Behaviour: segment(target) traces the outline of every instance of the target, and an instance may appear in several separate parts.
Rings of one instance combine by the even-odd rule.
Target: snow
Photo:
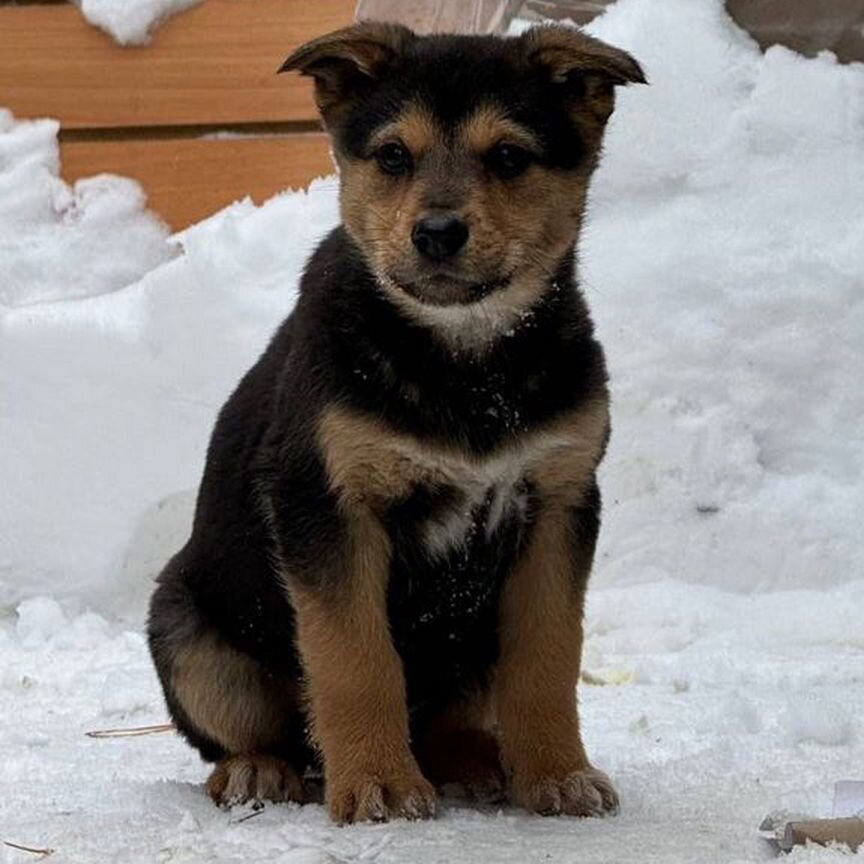
[[[334,178],[318,181],[305,193],[284,193],[260,208],[243,201],[170,240],[132,182],[98,177],[69,189],[58,179],[55,123],[17,123],[0,113],[0,747],[0,840],[56,849],[57,862],[399,862],[757,862],[771,858],[755,829],[775,809],[828,815],[834,780],[860,778],[864,756],[864,549],[860,541],[864,448],[864,65],[839,66],[829,54],[807,60],[777,46],[764,54],[726,17],[719,0],[620,0],[590,30],[632,51],[645,65],[652,85],[622,91],[597,180],[581,257],[583,283],[611,363],[614,435],[603,473],[605,521],[588,611],[585,668],[594,684],[581,687],[582,713],[589,753],[616,779],[624,806],[619,818],[597,821],[547,820],[448,801],[436,823],[333,828],[319,805],[219,812],[200,789],[207,767],[173,734],[117,739],[87,739],[86,730],[161,723],[166,715],[140,630],[152,576],[185,538],[211,424],[220,404],[293,304],[296,279],[312,246],[338,218]],[[798,849],[791,863],[845,859],[840,850]],[[0,847],[0,862],[33,861],[31,854]]]
[[[269,807],[251,820],[251,809],[217,810],[199,786],[208,773],[193,751],[172,735],[96,740],[84,737],[85,731],[164,722],[161,698],[140,632],[124,631],[94,613],[66,617],[55,600],[27,600],[0,636],[0,691],[15,709],[0,716],[5,755],[0,806],[3,839],[59,849],[55,860],[66,862],[227,862],[251,860],[310,864],[361,861],[395,864],[550,861],[555,862],[743,862],[769,859],[755,829],[770,809],[830,814],[832,780],[846,776],[864,756],[859,719],[864,713],[861,657],[864,641],[856,611],[864,601],[864,587],[848,585],[828,594],[816,591],[745,595],[709,588],[656,583],[636,590],[612,588],[595,591],[591,605],[587,665],[600,676],[616,671],[632,683],[582,687],[582,711],[587,742],[597,761],[615,775],[624,805],[621,816],[604,821],[542,820],[507,809],[478,808],[450,799],[435,823],[333,828],[320,805]],[[799,850],[789,862],[840,860],[841,852]]]
[[[142,210],[144,197],[137,184],[125,178],[102,175],[77,181],[73,189],[59,179],[58,122],[47,120],[16,124],[8,111],[0,107],[0,304],[11,306],[105,294],[135,282],[175,253],[167,242],[168,229]],[[113,231],[112,244],[105,244],[105,232]]]
[[[154,30],[168,17],[199,4],[203,0],[74,0],[87,20],[108,33],[121,45],[140,45],[148,42]]]

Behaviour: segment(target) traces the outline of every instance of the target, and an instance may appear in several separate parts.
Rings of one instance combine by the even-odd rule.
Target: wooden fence
[[[326,139],[320,130],[308,80],[274,74],[283,59],[299,44],[316,35],[341,27],[358,17],[396,18],[419,29],[500,30],[514,13],[567,16],[585,24],[612,0],[210,0],[166,21],[146,47],[120,48],[105,34],[87,24],[68,0],[0,0],[0,103],[22,118],[48,116],[60,119],[62,171],[68,181],[106,171],[130,176],[142,182],[151,206],[177,230],[248,194],[260,202],[283,188],[305,186],[314,177],[332,171]],[[864,0],[833,0],[828,4],[811,0],[727,0],[728,11],[766,46],[780,40],[809,52],[832,47],[844,59],[864,59]]]
[[[13,5],[0,0],[0,103],[20,118],[53,117],[60,120],[62,174],[69,181],[105,171],[133,177],[144,185],[150,205],[174,228],[181,228],[248,194],[258,202],[287,187],[305,186],[313,177],[333,171],[326,138],[320,131],[309,82],[294,75],[276,76],[276,70],[293,48],[316,35],[352,22],[356,0],[210,0],[165,22],[147,46],[120,48],[105,34],[86,23],[79,11],[68,2],[44,2]]]

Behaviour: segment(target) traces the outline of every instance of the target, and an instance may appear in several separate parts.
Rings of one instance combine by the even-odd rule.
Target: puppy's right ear
[[[283,72],[297,70],[303,75],[312,77],[315,82],[315,96],[320,112],[325,116],[379,76],[416,36],[411,30],[401,25],[369,21],[339,30],[313,40],[301,46],[287,58],[278,71]]]

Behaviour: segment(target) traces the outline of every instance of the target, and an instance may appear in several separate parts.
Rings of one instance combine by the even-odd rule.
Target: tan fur
[[[387,141],[401,141],[412,154],[414,169],[403,177],[386,176],[370,158],[355,159],[337,148],[335,155],[340,166],[343,221],[348,231],[364,251],[382,288],[410,314],[439,330],[458,349],[479,352],[522,318],[545,290],[557,264],[577,238],[581,225],[590,174],[596,165],[604,127],[614,107],[614,85],[645,80],[641,68],[628,54],[571,28],[545,27],[533,29],[518,40],[524,63],[547,66],[552,82],[566,82],[571,73],[578,72],[585,91],[573,99],[571,112],[586,150],[582,166],[576,171],[553,170],[534,164],[523,176],[504,182],[489,174],[482,157],[499,142],[536,149],[535,134],[508,117],[498,104],[482,105],[456,129],[442,129],[419,101],[405,107],[403,116],[376,135],[371,149]],[[316,78],[316,96],[326,124],[334,128],[354,77],[345,74],[346,66],[374,79],[415,36],[407,29],[393,25],[365,22],[302,45],[285,63],[282,70],[297,69]],[[415,299],[404,289],[425,279],[411,244],[412,227],[430,210],[452,210],[468,223],[472,235],[459,257],[459,281],[468,283],[512,282],[492,300],[451,305],[443,310]],[[459,292],[459,282],[454,281],[452,291]]]
[[[383,562],[387,557],[386,541],[372,512],[409,493],[414,484],[425,481],[481,489],[505,476],[529,478],[535,485],[544,508],[529,548],[508,581],[501,608],[502,657],[497,682],[499,720],[505,755],[513,775],[513,795],[530,809],[585,813],[604,808],[604,793],[610,801],[615,792],[600,791],[580,743],[575,697],[581,650],[582,597],[575,592],[574,568],[587,568],[591,563],[572,560],[567,510],[580,502],[602,453],[609,425],[606,401],[600,398],[483,460],[455,448],[433,447],[408,435],[396,433],[379,420],[337,407],[327,410],[319,424],[319,438],[331,484],[347,509],[370,508],[368,517],[355,525],[351,536],[379,537],[374,545]],[[473,794],[484,798],[496,790],[496,770],[488,734],[490,719],[488,705],[466,703],[435,719],[419,752],[436,783],[459,782]],[[347,638],[362,646],[360,663],[404,699],[403,683],[391,664],[396,662],[385,629],[382,595],[358,617],[375,623],[375,635],[355,633]],[[375,707],[389,717],[376,716],[375,728],[400,728],[401,721],[388,713],[396,708],[376,690]],[[361,670],[347,662],[333,664],[355,681]],[[332,614],[328,607],[319,614],[322,624],[332,628]],[[351,641],[339,651],[351,652]]]
[[[568,74],[575,71],[589,77],[601,77],[611,84],[645,83],[644,74],[636,61],[624,51],[590,36],[580,30],[553,26],[533,28],[523,36],[526,46],[526,53],[533,60],[548,66],[555,81],[564,81]]]
[[[214,802],[225,807],[252,801],[259,802],[267,800],[277,802],[289,801],[302,803],[304,797],[302,781],[292,766],[286,761],[273,756],[252,753],[235,755],[221,760],[207,781],[207,790]]]
[[[436,142],[439,134],[433,118],[427,109],[417,104],[409,106],[395,121],[376,131],[369,143],[369,147],[373,150],[389,142],[402,142],[416,158],[421,158],[432,149]]]
[[[324,413],[319,423],[319,445],[324,457],[330,483],[344,504],[368,503],[370,507],[376,508],[407,493],[413,485],[423,479],[423,472],[418,466],[419,460],[411,458],[409,439],[392,431],[384,422],[338,407],[332,407]]]
[[[333,488],[338,492],[348,531],[337,573],[333,573],[334,591],[324,592],[287,581],[297,617],[298,646],[307,672],[307,696],[312,718],[312,733],[325,761],[328,806],[335,821],[381,820],[391,815],[413,818],[431,815],[435,807],[433,788],[423,777],[410,750],[405,684],[400,660],[390,637],[386,603],[391,551],[389,538],[376,512],[391,495],[395,476],[405,489],[412,479],[408,462],[394,453],[382,453],[374,438],[382,427],[335,407],[319,423],[319,443]]]
[[[575,695],[582,641],[583,585],[591,561],[576,559],[569,518],[591,483],[608,435],[606,394],[598,391],[594,400],[534,431],[516,435],[482,458],[456,442],[437,444],[393,429],[380,419],[333,404],[318,417],[317,445],[340,510],[341,529],[314,574],[291,573],[277,547],[272,554],[295,612],[297,646],[304,665],[305,708],[325,764],[328,807],[337,822],[432,815],[436,799],[412,752],[403,665],[391,639],[387,604],[392,548],[382,517],[390,505],[423,484],[452,487],[459,503],[432,515],[422,540],[430,557],[464,536],[464,523],[484,500],[487,526],[525,504],[529,487],[540,508],[528,546],[507,580],[499,613],[501,655],[493,689],[451,707],[430,721],[416,754],[436,782],[458,781],[478,797],[500,792],[504,778],[495,728],[496,706],[502,748],[515,800],[535,811],[586,815],[614,804],[614,792],[605,777],[590,767],[581,743]],[[419,97],[372,137],[362,154],[340,151],[341,134],[333,136],[341,177],[341,220],[385,293],[411,317],[444,333],[452,350],[479,352],[527,318],[543,293],[560,290],[553,280],[564,257],[571,253],[581,228],[590,174],[596,165],[603,129],[613,107],[613,84],[638,79],[642,71],[625,53],[561,28],[514,42],[514,64],[546,64],[552,81],[563,82],[576,69],[585,86],[568,108],[586,152],[578,170],[552,169],[533,160],[521,176],[496,176],[489,151],[504,143],[539,152],[542,143],[496,104],[482,105],[456,128],[444,128]],[[257,664],[207,635],[181,647],[174,658],[172,688],[193,725],[232,754],[219,763],[207,786],[220,804],[265,797],[299,801],[303,788],[291,765],[261,752],[281,741],[286,716],[299,715],[300,696],[288,681],[265,679]],[[298,48],[283,66],[314,78],[316,98],[326,127],[340,133],[359,84],[384,75],[415,35],[401,26],[367,22],[324,36]],[[411,231],[429,214],[457,216],[469,229],[468,240],[437,269],[430,267],[431,249],[414,249]],[[376,149],[397,142],[410,151],[411,164],[375,160]],[[261,501],[266,518],[275,517],[266,493]],[[382,374],[401,384],[382,358]]]
[[[213,636],[206,635],[180,647],[175,656],[172,674],[172,688],[184,711],[195,726],[231,753],[247,753],[277,745],[284,737],[286,723],[290,723],[293,715],[300,724],[299,691],[291,680],[265,676],[257,663]]]
[[[560,440],[563,444],[532,465],[529,475],[547,504],[580,505],[587,484],[592,478],[602,455],[609,432],[609,409],[607,400],[599,398],[563,416],[548,426],[544,433],[552,440]]]
[[[372,21],[366,21],[330,33],[301,45],[283,64],[279,72],[297,70],[314,78],[316,102],[326,122],[335,118],[350,89],[350,83],[346,85],[344,73],[346,64],[352,64],[356,70],[368,76],[375,76],[383,65],[398,52],[413,35],[411,31],[399,25]]]
[[[490,692],[484,691],[462,700],[432,719],[417,746],[418,759],[425,773],[434,784],[448,792],[456,791],[476,800],[493,801],[501,798],[504,791],[504,777],[497,738],[494,731],[495,715]]]
[[[495,713],[491,690],[483,690],[465,697],[441,713],[433,722],[433,727],[437,729],[444,729],[469,728],[487,731],[493,729],[495,724]]]
[[[346,513],[349,534],[344,566],[350,571],[332,594],[292,585],[292,600],[297,614],[298,644],[306,669],[314,738],[324,757],[328,807],[336,822],[385,819],[390,815],[410,817],[429,816],[434,810],[434,791],[421,774],[410,749],[405,686],[400,660],[390,638],[386,609],[386,587],[389,570],[389,542],[382,526],[369,509],[359,505]]]
[[[602,453],[608,431],[608,408],[604,401],[596,401],[586,410],[565,415],[549,428],[549,434],[581,441],[581,445],[551,451],[530,473],[542,505],[528,548],[506,583],[499,613],[501,654],[496,676],[497,717],[504,760],[511,775],[511,797],[533,811],[587,816],[614,807],[618,800],[607,777],[590,766],[582,745],[575,692],[579,678],[583,636],[584,597],[580,586],[586,583],[591,559],[579,560],[569,524],[571,508],[579,505]]]
[[[500,106],[488,105],[481,107],[462,124],[457,134],[457,140],[462,147],[469,152],[481,156],[497,144],[504,143],[514,144],[533,151],[539,148],[540,144],[530,130],[511,120]]]
[[[584,170],[564,172],[532,165],[524,175],[505,183],[488,175],[481,159],[492,146],[503,142],[534,148],[534,133],[502,115],[500,108],[483,105],[449,137],[420,106],[413,105],[384,134],[388,140],[400,139],[411,151],[418,169],[411,178],[394,178],[383,175],[374,160],[354,160],[337,152],[341,170],[343,221],[353,237],[364,248],[384,290],[410,314],[446,334],[458,348],[484,349],[494,338],[511,327],[538,301],[557,265],[576,238],[581,227],[589,179],[595,161],[603,125],[592,111],[581,107],[577,113],[589,151]],[[419,278],[410,234],[414,226],[430,208],[446,208],[459,213],[470,224],[470,239],[460,256],[460,271],[468,281],[482,282],[508,278],[511,284],[479,302],[438,307],[415,300],[401,286]]]
[[[567,544],[565,514],[560,510],[543,514],[535,529],[529,549],[512,574],[505,588],[500,611],[501,656],[496,679],[499,731],[505,763],[511,773],[512,795],[517,802],[533,810],[547,803],[537,800],[537,789],[550,778],[562,780],[571,773],[582,771],[590,767],[581,742],[575,695],[582,645],[582,598],[575,593]]]
[[[598,398],[559,418],[548,426],[516,439],[508,446],[481,459],[455,447],[433,446],[409,435],[395,432],[381,420],[336,406],[326,410],[319,423],[319,441],[332,487],[344,502],[366,503],[375,510],[391,501],[405,496],[420,482],[455,486],[466,491],[482,491],[503,478],[519,479],[523,474],[541,486],[546,495],[564,498],[573,490],[580,495],[600,459],[608,430],[608,407],[605,399]]]
[[[378,419],[333,405],[319,421],[319,443],[333,490],[338,495],[351,526],[351,574],[340,602],[295,592],[303,657],[323,657],[319,671],[309,666],[316,733],[326,754],[342,751],[347,740],[351,753],[332,757],[340,767],[331,808],[338,819],[346,816],[339,789],[357,785],[354,779],[373,755],[362,747],[362,728],[376,728],[384,751],[377,756],[395,775],[414,769],[406,760],[407,723],[401,669],[387,631],[385,592],[390,550],[388,537],[375,514],[422,482],[456,486],[470,498],[507,477],[512,483],[526,476],[534,483],[547,509],[524,559],[517,566],[505,592],[500,629],[504,640],[499,695],[503,702],[502,730],[506,730],[509,758],[514,759],[517,790],[550,767],[530,749],[531,742],[552,741],[565,764],[576,770],[588,768],[578,737],[573,689],[578,679],[581,644],[581,597],[570,597],[573,583],[565,509],[579,502],[601,456],[609,425],[606,401],[600,398],[482,459],[453,447],[434,446],[393,430]],[[464,754],[464,741],[477,738],[479,714],[475,705],[438,719],[438,734],[453,737],[450,747]],[[488,760],[479,760],[462,780],[477,787],[483,774],[494,786]],[[459,754],[435,779],[459,772]],[[535,719],[525,716],[524,693],[537,708]]]
[[[379,278],[410,283],[416,276],[411,231],[428,207],[445,207],[460,212],[470,225],[471,236],[459,259],[464,278],[482,282],[511,276],[536,283],[537,292],[576,236],[581,225],[589,171],[569,172],[553,171],[534,165],[523,176],[504,183],[486,175],[477,147],[482,136],[495,145],[501,135],[517,144],[534,138],[531,132],[499,117],[490,124],[490,108],[481,108],[459,128],[452,146],[439,126],[427,153],[411,153],[416,161],[425,160],[411,179],[384,176],[374,161],[357,161],[339,153],[343,198],[343,219],[349,231],[367,252]],[[406,116],[415,117],[422,112],[416,106],[406,110]]]

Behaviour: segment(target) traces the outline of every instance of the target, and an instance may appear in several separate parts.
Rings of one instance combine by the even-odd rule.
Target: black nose
[[[433,261],[442,261],[455,255],[467,242],[469,235],[469,229],[465,222],[453,215],[444,214],[425,217],[417,222],[412,231],[412,242],[420,254]]]

